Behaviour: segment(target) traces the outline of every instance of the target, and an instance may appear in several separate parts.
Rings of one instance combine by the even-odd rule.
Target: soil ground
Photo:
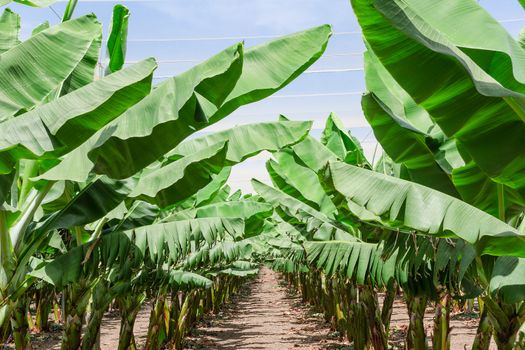
[[[354,348],[339,337],[338,333],[330,330],[330,325],[324,321],[324,317],[302,302],[300,296],[293,294],[281,283],[276,273],[263,267],[257,279],[246,285],[218,315],[208,315],[186,339],[185,349],[205,349],[216,350],[253,349],[262,350],[267,349],[284,350],[289,349],[322,350],[348,350]],[[468,314],[461,313],[451,316],[451,350],[470,349],[477,328],[477,313]],[[408,317],[404,302],[400,299],[395,301],[391,323],[390,346],[394,349],[404,349],[404,341],[408,324]],[[112,350],[117,348],[120,323],[119,313],[114,311],[105,315],[101,329],[101,350]],[[33,349],[60,349],[60,326],[52,324],[52,332],[32,335]],[[139,350],[144,346],[149,321],[150,305],[145,304],[136,321],[134,330]],[[428,308],[425,320],[425,324],[429,338],[431,333],[433,312],[432,308]],[[491,350],[497,349],[492,345]]]
[[[288,294],[285,287],[281,286],[276,273],[266,268],[262,268],[258,278],[249,285],[249,289],[238,296],[234,302],[216,317],[196,329],[188,340],[187,348],[194,349],[226,350],[243,349],[340,349],[345,347],[350,348],[347,344],[338,340],[338,336],[329,330],[328,324],[324,322],[322,315],[309,312],[309,308],[303,305],[299,297]]]

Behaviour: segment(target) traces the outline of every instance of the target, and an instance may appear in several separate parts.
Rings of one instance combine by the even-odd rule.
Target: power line
[[[128,42],[138,43],[159,42],[166,42],[201,41],[213,41],[236,40],[259,39],[270,39],[282,37],[288,34],[277,34],[275,35],[262,35],[240,36],[204,37],[189,37],[167,38],[155,38],[133,39],[128,39]],[[335,32],[331,35],[336,36],[343,36],[361,34],[361,31],[347,31],[345,32]]]
[[[262,35],[240,36],[204,37],[189,37],[167,38],[154,38],[132,39],[126,40],[131,43],[175,42],[198,41],[213,41],[236,40],[259,39],[270,39],[282,37],[288,34],[278,34],[276,35]],[[344,36],[361,34],[362,32],[359,30],[355,31],[349,31],[335,32],[331,35],[336,36]],[[519,18],[496,20],[500,23],[507,23],[520,22],[525,21],[525,17],[523,18]],[[110,0],[99,0],[97,1],[91,0],[95,2],[112,1]],[[136,0],[135,2],[142,2],[142,0]],[[89,0],[85,0],[85,2],[89,2]]]
[[[313,97],[317,97],[338,96],[360,95],[361,95],[365,92],[361,91],[346,91],[348,92],[344,92],[322,93],[300,94],[292,94],[274,95],[267,97],[271,99],[278,98],[292,98]]]
[[[499,23],[505,23],[520,22],[525,21],[525,18],[517,18],[513,19],[508,19],[498,20]]]
[[[156,62],[160,64],[166,64],[187,63],[197,63],[202,62],[208,58],[195,59],[175,59],[157,60]],[[338,53],[330,54],[326,54],[321,57],[323,58],[346,57],[353,56],[359,56],[363,55],[364,51],[355,51],[357,52]],[[129,60],[124,63],[127,64],[134,64],[140,62],[140,60]],[[100,63],[106,67],[107,63]]]
[[[362,71],[365,69],[363,68],[341,68],[337,69],[313,69],[307,70],[301,74],[317,74],[332,73],[349,72],[353,72]],[[172,75],[159,75],[161,76],[156,76],[152,79],[157,80],[171,78],[174,76]]]
[[[363,68],[337,68],[335,69],[311,69],[304,72],[303,74],[309,74],[326,73],[330,73],[349,72],[362,71],[365,69]]]

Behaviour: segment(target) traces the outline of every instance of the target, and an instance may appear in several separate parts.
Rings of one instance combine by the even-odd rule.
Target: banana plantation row
[[[403,297],[410,317],[406,343],[408,349],[427,349],[429,341],[422,321],[427,306],[435,307],[431,349],[450,349],[450,313],[452,308],[479,307],[479,325],[472,349],[488,349],[492,340],[500,350],[524,348],[522,326],[525,319],[525,56],[522,38],[513,38],[473,0],[351,0],[351,4],[359,22],[367,49],[364,55],[367,92],[362,97],[362,109],[384,151],[379,159],[367,160],[360,145],[334,114],[329,116],[320,140],[310,135],[311,121],[292,121],[283,116],[276,122],[249,124],[214,133],[200,131],[226,117],[241,106],[261,100],[286,86],[315,62],[325,51],[332,30],[327,24],[249,48],[237,43],[185,72],[154,86],[152,78],[157,65],[152,57],[131,65],[125,64],[129,9],[116,5],[107,41],[107,57],[101,57],[102,27],[93,14],[72,18],[77,1],[70,0],[60,25],[40,24],[25,41],[19,41],[20,16],[5,8],[0,21],[0,338],[20,349],[30,348],[30,328],[46,331],[51,312],[62,322],[62,349],[99,348],[101,321],[110,305],[120,311],[119,349],[137,349],[132,328],[138,313],[148,300],[151,308],[146,349],[180,348],[185,334],[205,313],[217,311],[264,262],[282,274],[304,299],[324,311],[327,319],[359,349],[387,349],[393,299]],[[266,165],[273,187],[253,179],[254,194],[232,193],[226,183],[233,166],[265,150],[273,153]],[[18,0],[25,5],[48,6],[53,0]],[[104,73],[96,68],[101,58],[110,60]],[[377,294],[385,293],[381,306]]]

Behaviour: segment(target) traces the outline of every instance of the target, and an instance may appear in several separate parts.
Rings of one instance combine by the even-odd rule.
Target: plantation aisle
[[[240,296],[238,300],[230,309],[224,310],[221,317],[214,318],[207,327],[199,328],[193,332],[194,337],[189,340],[188,347],[194,349],[257,349],[339,349],[345,345],[334,339],[328,338],[329,330],[319,317],[307,315],[307,308],[300,306],[300,299],[288,296],[285,288],[279,286],[279,281],[276,273],[266,268],[262,268],[258,278],[251,286],[250,291],[244,295]]]

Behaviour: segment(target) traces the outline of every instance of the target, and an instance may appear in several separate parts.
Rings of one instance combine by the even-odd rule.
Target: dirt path
[[[339,349],[346,345],[329,336],[330,332],[320,315],[313,315],[308,313],[308,308],[301,305],[300,299],[287,295],[285,287],[281,287],[276,273],[263,267],[257,279],[251,286],[250,291],[241,294],[238,299],[205,326],[197,329],[193,332],[193,337],[189,339],[188,349],[212,349],[223,350],[246,349],[280,349]]]

